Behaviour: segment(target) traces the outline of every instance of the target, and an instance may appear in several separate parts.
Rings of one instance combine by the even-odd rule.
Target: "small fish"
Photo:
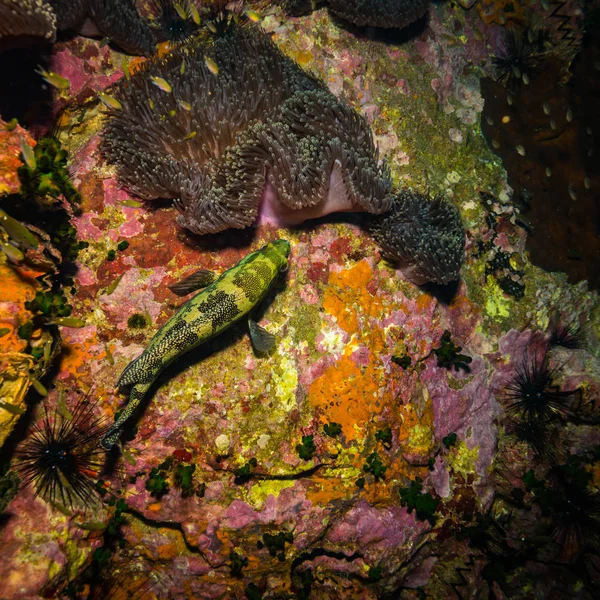
[[[122,109],[122,105],[120,101],[113,97],[103,92],[99,92],[98,95],[99,99],[109,108],[115,109],[117,110]]]
[[[179,72],[182,76],[185,72],[186,64],[185,65],[185,60],[182,60],[182,61]]]
[[[122,69],[125,77],[128,81],[131,77],[131,75],[127,58],[123,56],[122,63]]]
[[[137,201],[132,199],[128,199],[121,202],[120,203],[122,206],[130,208],[140,208],[143,206],[143,202]]]
[[[71,328],[81,328],[87,325],[85,321],[79,318],[73,317],[58,317],[48,321],[49,324],[53,324]]]
[[[245,14],[249,20],[255,23],[259,22],[261,19],[259,13],[251,9],[245,9]]]
[[[9,243],[4,243],[0,240],[0,250],[5,253],[6,256],[13,262],[17,263],[21,263],[25,258],[25,256],[22,251],[17,248]]]
[[[522,79],[524,85],[529,85],[530,81],[529,75],[526,73],[524,73],[523,72],[521,80]]]
[[[48,392],[44,385],[37,379],[31,376],[30,377],[31,385],[39,395],[43,396],[47,396]]]
[[[205,56],[205,63],[208,69],[213,75],[217,75],[219,72],[219,68],[215,61],[209,57]]]
[[[196,137],[197,133],[197,131],[193,131],[191,132],[182,139],[184,140],[190,140]]]
[[[552,172],[550,167],[546,167],[545,171],[546,177],[550,178],[552,176]]]
[[[546,101],[544,101],[542,105],[543,111],[545,115],[549,115],[551,111],[551,109],[549,103]]]
[[[14,130],[18,124],[18,119],[14,118],[5,124],[4,129],[9,132],[15,131]]]
[[[513,98],[511,94],[507,94],[506,100],[508,105],[511,106],[512,106],[513,102]]]
[[[24,137],[20,137],[19,142],[22,156],[25,163],[31,170],[35,170],[37,166],[37,162],[33,148],[32,148]]]
[[[177,113],[174,109],[171,109],[168,114],[171,117],[175,117]]]
[[[122,373],[117,386],[131,386],[129,401],[117,420],[108,430],[101,442],[102,447],[109,451],[117,441],[125,424],[162,371],[178,358],[216,336],[250,313],[264,298],[280,273],[287,269],[290,245],[287,240],[279,239],[244,257],[237,265],[225,272],[216,280],[189,300],[159,329],[140,356],[130,363]],[[254,322],[250,327],[251,340],[259,352],[268,351],[268,343],[273,341],[271,335]]]
[[[39,246],[37,238],[21,223],[7,214],[4,210],[0,209],[0,224],[10,238],[22,246],[32,249],[36,249]]]
[[[584,180],[584,186],[586,190],[589,190],[591,187],[591,181],[589,177],[585,175]]]
[[[200,25],[201,21],[200,15],[198,10],[193,1],[194,0],[189,0],[188,5],[188,7],[189,13],[193,21],[196,25]]]
[[[570,197],[574,202],[577,198],[577,197],[575,189],[573,185],[574,184],[569,183],[568,188],[568,192]]]
[[[172,92],[172,87],[164,78],[156,76],[151,76],[150,79],[151,79],[153,84],[155,85],[160,89],[165,92],[170,93]]]
[[[69,89],[70,85],[70,81],[54,72],[45,70],[40,65],[36,73],[40,74],[45,81],[54,87],[60,90],[65,90]]]
[[[110,43],[110,38],[108,37],[103,37],[99,43],[99,47],[101,48],[105,46]]]
[[[176,11],[179,16],[183,21],[187,20],[188,16],[187,12],[183,5],[178,2],[173,2],[172,5],[173,7]]]
[[[120,282],[124,275],[125,274],[121,274],[113,281],[111,283],[106,289],[105,293],[106,295],[110,295],[113,293]]]
[[[56,409],[59,414],[67,421],[73,421],[73,414],[69,410],[66,404],[65,393],[64,389],[61,389],[58,400]]]
[[[573,121],[574,116],[573,112],[571,108],[568,108],[567,112],[566,113],[566,119],[569,123]]]
[[[206,24],[206,26],[211,33],[216,34],[217,34],[217,29],[215,25],[212,21],[207,21]]]
[[[106,342],[104,345],[106,356],[108,362],[111,366],[115,364],[114,358],[110,349],[109,345]]]
[[[526,151],[524,147],[521,145],[517,145],[516,148],[517,153],[522,156],[524,156],[526,155]]]
[[[154,110],[155,106],[155,105],[152,99],[150,97],[148,100],[149,105],[151,110]]]
[[[20,407],[3,401],[0,401],[0,409],[4,410],[10,414],[17,415],[21,415],[25,413],[25,409],[24,409]]]
[[[557,128],[556,122],[553,118],[551,121],[550,119],[550,126],[552,130],[556,130]]]
[[[182,100],[178,100],[177,102],[181,108],[182,108],[187,111],[190,111],[192,107],[190,103]]]

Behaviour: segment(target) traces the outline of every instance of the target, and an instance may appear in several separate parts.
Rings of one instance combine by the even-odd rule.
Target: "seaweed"
[[[297,445],[296,446],[296,450],[300,458],[306,461],[310,460],[313,458],[316,451],[316,446],[313,439],[313,434],[310,435],[302,436],[302,443]]]
[[[445,329],[440,341],[440,347],[433,350],[433,352],[437,358],[437,363],[439,367],[449,369],[454,368],[457,372],[460,368],[469,372],[469,365],[472,361],[471,357],[466,355],[460,354],[462,347],[455,345],[451,338],[451,332]]]

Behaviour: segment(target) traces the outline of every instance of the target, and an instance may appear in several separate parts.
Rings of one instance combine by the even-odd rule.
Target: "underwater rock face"
[[[111,111],[102,147],[107,159],[116,165],[120,181],[141,198],[174,198],[181,213],[177,223],[197,234],[215,233],[231,227],[244,228],[254,224],[260,212],[276,226],[289,225],[333,212],[354,210],[380,213],[390,209],[392,199],[389,169],[379,161],[371,132],[365,120],[282,54],[262,32],[237,28],[211,46],[199,43],[152,61],[116,89],[115,97],[120,106]]]
[[[288,12],[293,15],[300,15],[309,13],[317,5],[325,4],[333,14],[358,26],[362,26],[386,28],[402,28],[414,22],[425,14],[430,4],[430,0],[327,0],[323,2],[316,2],[309,0],[284,0],[283,5]]]
[[[60,97],[68,106],[56,131],[69,152],[71,177],[82,197],[81,213],[72,219],[78,239],[89,243],[77,258],[73,284],[63,290],[83,328],[61,327],[62,351],[45,405],[74,411],[76,390],[89,390],[97,412],[112,418],[128,401],[114,388],[120,374],[182,303],[169,287],[202,268],[221,273],[276,236],[291,242],[290,268],[261,308],[260,323],[277,338],[269,356],[255,356],[242,323],[183,358],[159,378],[123,442],[124,453],[111,456],[95,492],[102,508],[69,511],[34,497],[32,487],[23,488],[0,519],[0,582],[8,598],[83,596],[177,599],[287,597],[395,599],[517,596],[594,598],[574,572],[597,584],[598,554],[593,535],[577,539],[580,555],[558,543],[576,512],[560,512],[559,534],[547,511],[580,497],[591,515],[582,531],[593,533],[600,463],[594,449],[600,442],[596,401],[600,387],[599,296],[530,265],[524,252],[525,232],[517,225],[502,163],[490,152],[480,130],[479,62],[485,57],[488,31],[476,12],[436,2],[424,34],[399,46],[356,37],[332,22],[326,10],[292,21],[275,11],[262,22],[286,55],[308,68],[367,119],[398,185],[444,197],[459,209],[466,231],[465,265],[450,298],[400,278],[365,231],[352,223],[318,222],[309,228],[278,229],[265,222],[248,231],[228,231],[198,240],[175,225],[175,207],[150,208],[124,191],[99,152],[104,107],[89,95],[140,65],[106,46],[93,53],[90,40],[72,39],[51,50],[71,70],[77,95]],[[552,383],[565,392],[581,391],[568,422],[551,422],[560,448],[572,451],[574,462],[553,471],[508,426],[504,394],[527,353],[546,350],[550,368],[561,367]],[[551,347],[548,325],[557,310],[563,322],[590,324],[584,348]],[[520,299],[505,293],[498,282],[508,268],[520,269],[523,287]],[[565,494],[556,481],[572,475],[576,495]],[[2,165],[19,157],[14,143]]]

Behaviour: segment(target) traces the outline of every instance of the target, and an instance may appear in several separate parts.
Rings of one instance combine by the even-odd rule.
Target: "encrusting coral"
[[[50,5],[44,0],[0,0],[0,38],[11,36],[38,36],[54,42],[56,32],[56,17]]]
[[[428,281],[445,284],[458,278],[464,257],[465,235],[459,211],[453,204],[439,197],[430,199],[417,192],[402,190],[396,198],[391,212],[373,219],[371,226],[371,233],[381,247],[386,257],[396,262],[410,280],[418,284]]]
[[[129,53],[149,55],[153,52],[155,44],[154,36],[148,22],[140,16],[131,0],[49,0],[55,12],[57,21],[57,29],[62,30],[76,28],[83,28],[83,32],[91,35],[101,33]],[[93,29],[89,29],[89,22],[93,23]]]
[[[422,17],[426,12],[430,4],[429,0],[328,0],[324,2],[314,2],[314,0],[285,0],[282,5],[291,15],[300,15],[313,11],[316,5],[326,4],[331,12],[338,17],[360,26],[366,26],[386,28],[403,28]]]
[[[259,30],[235,27],[212,43],[198,43],[177,49],[166,57],[149,60],[141,70],[117,87],[115,97],[119,108],[112,108],[104,133],[103,150],[108,160],[116,165],[119,179],[135,194],[145,199],[174,198],[181,213],[177,223],[198,234],[215,233],[231,227],[242,228],[252,225],[261,212],[266,219],[278,225],[290,225],[333,212],[358,210],[380,214],[390,209],[393,198],[389,168],[379,159],[371,131],[364,119],[288,58]]]

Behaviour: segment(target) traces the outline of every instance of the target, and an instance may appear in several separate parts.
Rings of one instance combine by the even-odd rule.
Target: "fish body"
[[[108,450],[113,446],[122,431],[125,422],[131,415],[162,371],[179,357],[216,336],[251,312],[263,299],[281,271],[287,268],[290,246],[288,241],[279,239],[248,255],[184,304],[163,326],[155,335],[141,355],[126,367],[118,382],[118,386],[131,386],[129,401],[119,418],[109,429],[102,441],[102,446]]]

